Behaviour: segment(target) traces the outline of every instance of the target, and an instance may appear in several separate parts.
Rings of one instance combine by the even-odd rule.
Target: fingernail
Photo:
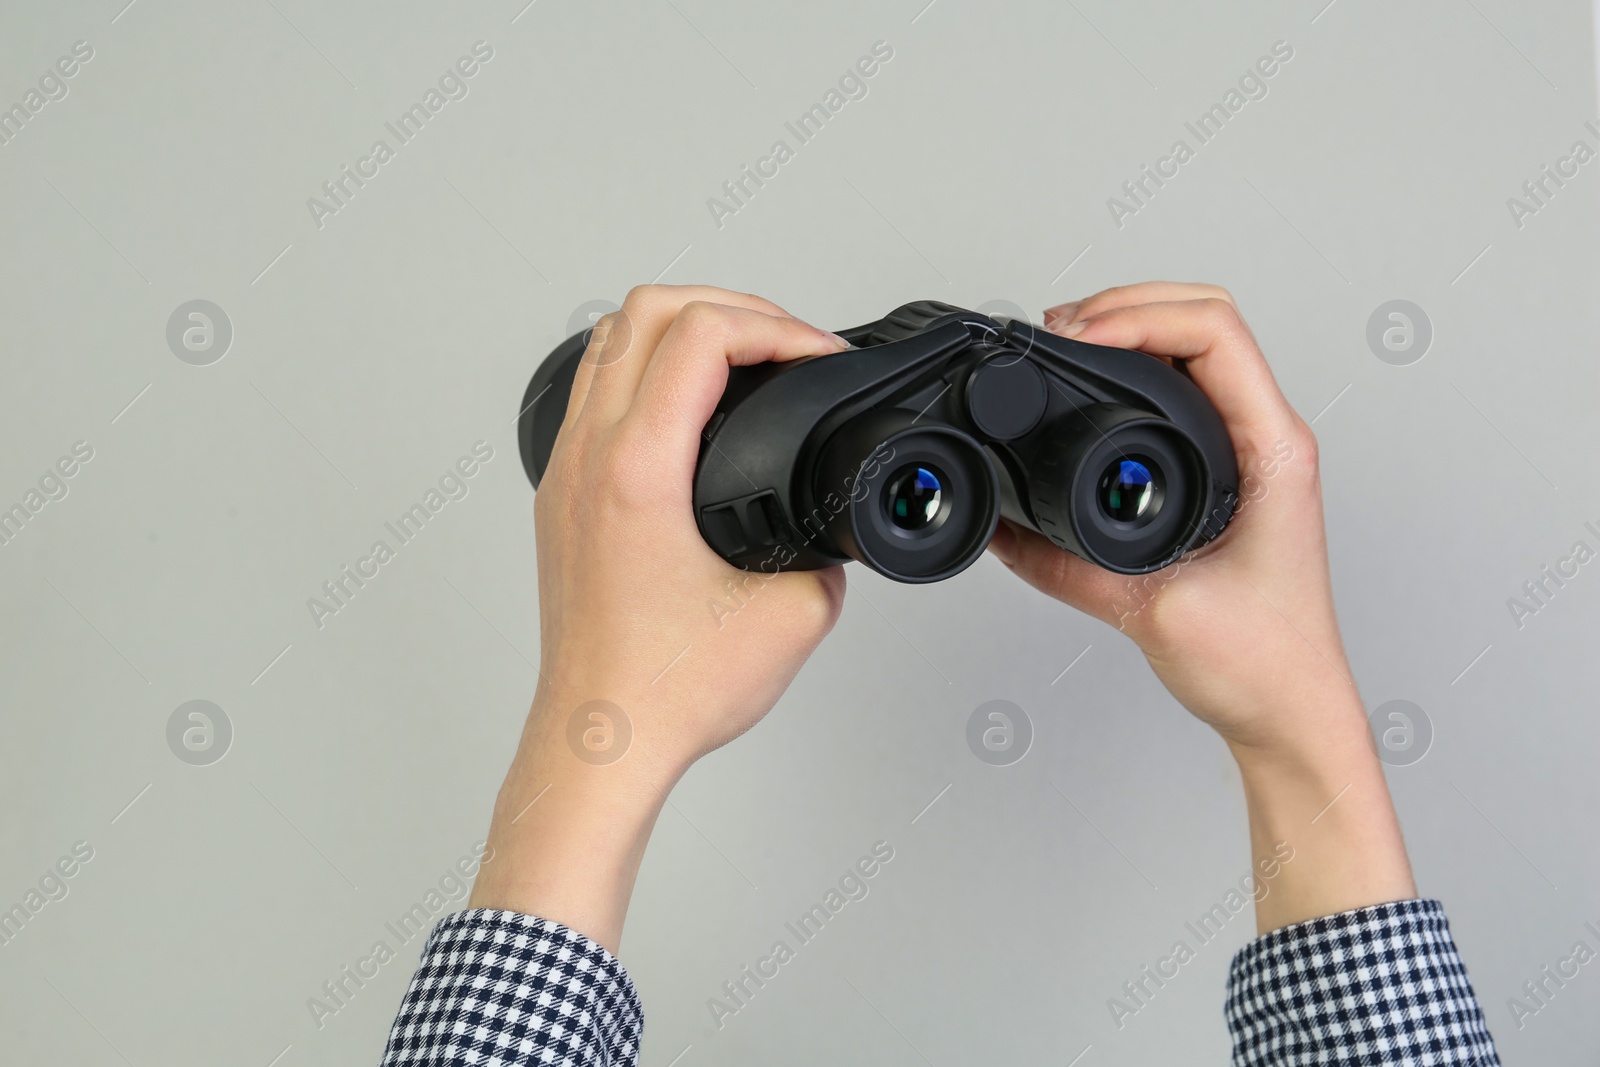
[[[1067,324],[1054,331],[1060,336],[1071,338],[1076,336],[1083,332],[1087,325],[1087,320],[1081,320]]]
[[[1050,326],[1054,321],[1070,321],[1082,301],[1072,301],[1046,309],[1044,313],[1046,326]]]
[[[991,552],[1004,564],[1009,567],[1013,565],[1015,558],[1017,540],[1015,532],[1003,518],[997,526],[988,547]]]
[[[851,347],[851,343],[847,340],[838,334],[829,332],[827,336],[833,340],[840,348],[847,348]]]

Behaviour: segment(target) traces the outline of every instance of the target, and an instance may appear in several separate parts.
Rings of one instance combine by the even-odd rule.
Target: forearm
[[[1255,871],[1277,869],[1255,907],[1259,934],[1289,925],[1374,904],[1413,898],[1417,894],[1400,829],[1360,703],[1341,695],[1339,707],[1302,720],[1317,723],[1316,729],[1291,743],[1262,748],[1231,745],[1243,778]],[[1292,860],[1283,862],[1284,846],[1292,850]]]
[[[511,910],[552,920],[590,937],[615,954],[618,950],[626,911],[648,839],[665,798],[682,771],[636,746],[611,763],[594,763],[580,758],[569,745],[565,711],[571,711],[542,687],[532,706],[518,749],[496,802],[488,837],[494,861],[482,868],[469,902],[470,907]]]
[[[447,917],[432,931],[391,1030],[383,1064],[502,1062],[509,1049],[523,1049],[516,1062],[637,1065],[644,1015],[634,984],[616,955],[626,910],[648,837],[665,794],[678,775],[653,773],[658,764],[630,745],[613,763],[595,761],[613,753],[585,751],[585,760],[568,744],[567,721],[575,704],[553,699],[541,686],[496,805],[488,837],[489,848],[466,910]]]
[[[1292,1064],[1434,1063],[1451,1067],[1495,1067],[1500,1061],[1439,901],[1418,899],[1400,831],[1361,705],[1352,695],[1344,704],[1301,717],[1303,736],[1296,744],[1268,750],[1234,747],[1244,781],[1258,885],[1266,886],[1256,903],[1258,937],[1237,954],[1231,966],[1226,1011],[1236,1067],[1273,1067]]]

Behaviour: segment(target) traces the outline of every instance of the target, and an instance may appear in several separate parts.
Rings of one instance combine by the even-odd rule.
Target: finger
[[[1125,348],[1184,361],[1190,375],[1223,417],[1237,451],[1258,451],[1298,431],[1299,419],[1282,393],[1250,331],[1232,304],[1216,298],[1149,304],[1114,309],[1062,328],[1061,334],[1087,343]]]
[[[1099,567],[1059,547],[1040,534],[1002,519],[989,546],[990,551],[1014,573],[1039,590],[1103,621],[1117,625],[1118,606],[1124,598],[1127,578]]]
[[[563,420],[558,432],[558,440],[579,417],[592,381],[596,364],[601,358],[599,354],[607,343],[625,343],[619,335],[625,329],[622,325],[623,321],[620,310],[600,317],[590,331],[590,336],[575,372]]]
[[[726,388],[729,368],[840,351],[849,346],[842,338],[793,318],[740,307],[698,301],[686,304],[668,328],[644,371],[632,406],[623,422],[658,440],[680,460],[692,466],[698,454],[701,433]]]
[[[574,380],[574,397],[583,397],[582,409],[593,408],[592,418],[609,422],[619,420],[631,404],[646,365],[679,311],[690,302],[705,301],[749,309],[773,316],[788,317],[787,312],[775,304],[757,296],[709,286],[648,285],[631,289],[618,312],[612,314],[605,336],[596,344],[593,339],[581,362]]]
[[[1055,330],[1073,322],[1117,308],[1151,303],[1206,299],[1220,299],[1236,306],[1236,302],[1228,290],[1212,284],[1154,281],[1109,288],[1084,299],[1063,304],[1044,310],[1044,324],[1047,329]]]

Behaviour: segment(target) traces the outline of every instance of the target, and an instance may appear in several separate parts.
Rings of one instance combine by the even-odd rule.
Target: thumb
[[[1040,591],[1108,624],[1116,627],[1127,592],[1125,579],[1058,547],[1040,534],[1002,518],[989,545],[990,551],[1015,574]]]

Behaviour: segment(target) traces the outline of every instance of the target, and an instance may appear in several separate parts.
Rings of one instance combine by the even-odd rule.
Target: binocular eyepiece
[[[978,440],[954,425],[918,425],[916,411],[896,408],[865,411],[837,429],[822,447],[817,466],[818,503],[831,514],[822,532],[843,554],[899,581],[934,581],[958,573],[983,553],[1000,516],[999,483],[995,465]],[[836,493],[846,498],[838,508],[832,499]]]
[[[1002,515],[1105,569],[1130,575],[1158,570],[1221,533],[1237,504],[1238,476],[1232,446],[1219,415],[1187,376],[1151,356],[1064,339],[1017,320],[1003,321],[927,300],[841,334],[855,347],[842,353],[736,369],[705,433],[693,494],[697,522],[708,544],[735,566],[770,572],[831,566],[854,559],[898,582],[940,581],[964,570],[984,551]],[[525,467],[537,487],[587,338],[581,333],[553,352],[529,383],[519,430]]]

